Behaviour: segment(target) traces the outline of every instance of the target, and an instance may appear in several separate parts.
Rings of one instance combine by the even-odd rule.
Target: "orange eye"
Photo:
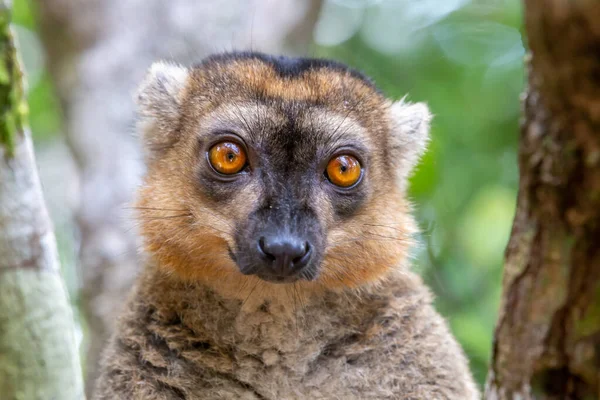
[[[330,160],[326,169],[326,173],[329,180],[335,185],[341,187],[349,187],[357,183],[361,176],[362,169],[359,161],[355,157],[348,155],[340,155]]]
[[[240,145],[232,142],[221,142],[211,147],[208,155],[209,161],[213,168],[218,172],[225,175],[230,175],[238,173],[245,167],[247,159],[246,153]]]

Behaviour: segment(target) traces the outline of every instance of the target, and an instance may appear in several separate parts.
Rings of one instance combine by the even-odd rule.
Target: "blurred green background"
[[[338,59],[370,75],[388,96],[400,98],[408,94],[409,101],[426,101],[435,115],[432,128],[430,149],[412,179],[410,194],[416,205],[418,219],[422,228],[421,245],[415,252],[416,268],[420,271],[437,296],[436,307],[449,321],[453,331],[465,348],[478,381],[483,384],[491,351],[493,331],[500,299],[503,253],[509,234],[515,207],[518,176],[516,153],[520,105],[519,97],[524,81],[523,63],[524,47],[521,31],[521,9],[519,1],[418,0],[325,0],[315,32],[311,55]],[[43,59],[43,51],[35,33],[36,27],[26,0],[14,0],[16,30],[29,81],[28,97],[31,111],[30,121],[39,158],[57,142],[61,141],[61,113]],[[76,243],[70,221],[50,204],[56,227],[63,266],[73,302],[77,305],[78,281],[74,266]],[[61,190],[52,187],[52,172],[40,170],[46,191]],[[41,160],[41,168],[49,169]]]

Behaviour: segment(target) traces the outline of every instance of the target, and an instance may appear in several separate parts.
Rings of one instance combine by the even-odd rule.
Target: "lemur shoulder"
[[[389,101],[367,77],[336,62],[314,59],[277,57],[256,53],[230,53],[213,56],[190,68],[164,63],[154,64],[139,91],[139,131],[146,153],[147,173],[136,202],[145,265],[102,360],[102,374],[95,390],[95,399],[428,399],[472,400],[479,397],[462,350],[432,306],[429,291],[410,269],[408,256],[417,230],[406,195],[406,180],[427,145],[430,116],[427,105]]]

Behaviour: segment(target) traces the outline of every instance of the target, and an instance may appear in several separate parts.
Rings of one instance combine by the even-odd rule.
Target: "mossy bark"
[[[506,255],[502,305],[496,330],[492,362],[486,390],[486,399],[562,399],[600,399],[600,2],[592,0],[567,1],[563,0],[525,0],[525,23],[531,53],[528,60],[529,72],[529,86],[524,99],[524,113],[519,154],[520,182],[517,211]]]
[[[10,6],[7,0],[0,1],[0,107],[0,144],[3,144],[10,157],[13,154],[17,135],[22,132],[27,112],[27,106],[24,100],[21,71],[17,63],[16,53],[10,28]]]
[[[8,400],[46,400],[51,399],[72,400],[84,398],[80,367],[75,341],[73,316],[59,272],[55,239],[45,206],[37,173],[30,137],[25,125],[26,106],[22,88],[22,76],[10,31],[10,7],[2,0],[0,7],[0,107],[1,113],[0,118],[0,398]]]

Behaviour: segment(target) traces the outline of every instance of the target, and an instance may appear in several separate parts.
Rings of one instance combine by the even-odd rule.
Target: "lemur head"
[[[384,277],[388,271],[401,265],[406,256],[414,226],[405,197],[406,179],[426,146],[430,116],[427,105],[391,101],[385,98],[365,76],[339,63],[315,59],[275,57],[257,53],[231,53],[211,57],[192,69],[161,62],[153,65],[139,92],[139,132],[144,142],[148,172],[138,200],[139,216],[146,250],[161,267],[185,279],[217,282],[254,276],[271,283],[326,287],[354,287]]]

